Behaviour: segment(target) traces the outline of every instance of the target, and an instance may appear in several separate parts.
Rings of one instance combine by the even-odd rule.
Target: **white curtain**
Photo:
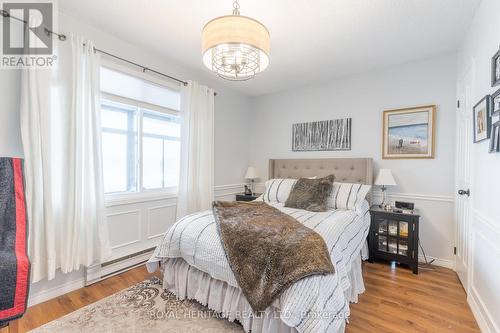
[[[99,57],[94,51],[92,42],[77,36],[68,36],[67,41],[57,43],[57,59],[51,69],[37,69],[23,70],[21,94],[21,129],[25,160],[26,191],[29,228],[29,252],[32,265],[32,281],[36,282],[44,278],[53,279],[58,268],[65,273],[105,260],[111,254],[104,212],[104,192],[103,188],[99,91]]]
[[[189,214],[202,210],[210,209],[214,196],[214,90],[195,82],[189,81],[187,86],[183,86],[181,92],[181,163],[179,189],[177,204],[177,219]]]

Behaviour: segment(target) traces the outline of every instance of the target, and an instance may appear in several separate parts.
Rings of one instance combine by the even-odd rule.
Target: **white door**
[[[458,96],[456,126],[456,155],[455,159],[456,163],[455,187],[456,191],[455,211],[456,231],[455,239],[456,247],[456,271],[466,291],[468,292],[468,280],[469,248],[470,244],[469,239],[470,213],[470,195],[474,195],[470,191],[470,166],[471,158],[472,134],[472,67],[468,68],[460,80],[458,86]]]

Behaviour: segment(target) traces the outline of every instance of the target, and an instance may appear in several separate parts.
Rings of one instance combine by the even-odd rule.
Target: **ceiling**
[[[244,82],[222,82],[227,86],[252,96],[275,92],[330,79],[427,58],[456,50],[467,29],[480,0],[275,0],[240,0],[241,14],[255,18],[267,26],[271,35],[271,63],[267,70],[251,80]],[[232,0],[84,0],[59,0],[59,7],[62,11],[125,40],[166,56],[184,66],[201,71],[209,71],[203,67],[201,53],[201,30],[205,23],[215,17],[232,13]]]

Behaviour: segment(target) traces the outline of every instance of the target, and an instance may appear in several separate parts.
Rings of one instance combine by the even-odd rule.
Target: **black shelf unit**
[[[243,193],[244,194],[236,194],[236,201],[252,201],[258,198],[261,194],[255,193],[252,195],[247,195]]]
[[[380,259],[388,261],[395,261],[402,264],[408,265],[412,270],[414,274],[418,274],[418,251],[419,215],[417,210],[413,214],[399,213],[383,209],[378,206],[372,206],[370,209],[371,218],[370,231],[368,238],[370,254],[370,262]]]

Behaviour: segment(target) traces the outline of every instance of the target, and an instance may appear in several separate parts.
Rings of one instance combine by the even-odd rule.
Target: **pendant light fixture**
[[[233,4],[233,14],[216,18],[208,22],[204,27],[202,33],[202,40],[203,62],[205,66],[223,78],[228,80],[239,81],[247,80],[266,69],[269,64],[270,36],[266,27],[258,21],[252,18],[240,15],[239,4],[237,0]]]

